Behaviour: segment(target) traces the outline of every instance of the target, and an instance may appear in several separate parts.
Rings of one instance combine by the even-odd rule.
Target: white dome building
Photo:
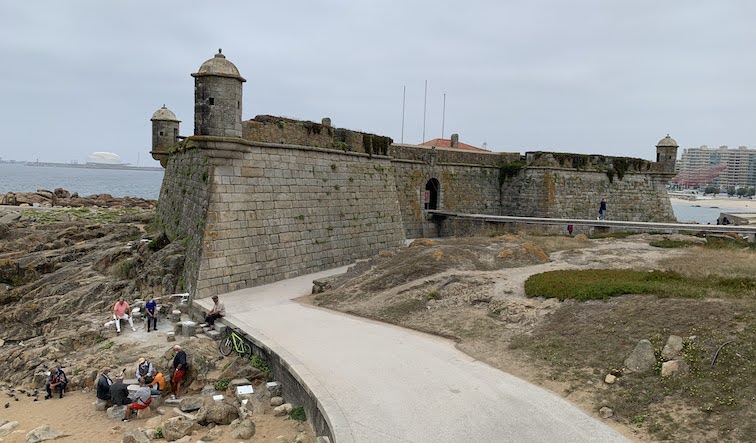
[[[109,152],[95,152],[90,154],[87,160],[87,164],[110,165],[119,165],[123,164],[121,158],[117,154]]]

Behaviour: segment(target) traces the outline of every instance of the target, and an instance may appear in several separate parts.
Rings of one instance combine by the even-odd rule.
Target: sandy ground
[[[27,396],[20,396],[18,402],[4,396],[4,400],[11,400],[8,408],[1,408],[0,420],[19,421],[19,426],[9,435],[0,439],[3,443],[26,443],[26,432],[47,423],[52,429],[62,431],[69,435],[54,441],[75,443],[86,442],[94,443],[121,442],[124,431],[132,429],[144,428],[148,419],[135,419],[127,423],[107,418],[105,412],[96,411],[93,406],[94,392],[78,392],[67,395],[62,399],[56,397],[45,401],[41,395],[37,403]],[[256,435],[247,442],[293,442],[300,429],[310,428],[289,419],[266,414],[255,416]],[[222,438],[213,441],[220,443],[230,443],[239,441],[231,438],[227,426],[222,426],[225,428]],[[192,439],[195,441],[205,435],[209,429],[205,427],[204,432],[195,432]],[[166,407],[167,413],[162,417],[167,418],[178,415]],[[165,441],[163,438],[154,441]]]
[[[703,207],[716,208],[721,207],[742,209],[750,211],[756,211],[756,200],[744,198],[704,198],[700,197],[696,200],[687,200],[670,197],[670,202],[673,204],[680,204],[697,205]]]
[[[136,418],[127,423],[109,419],[104,411],[96,411],[94,407],[95,394],[92,389],[69,392],[62,400],[55,396],[49,400],[44,400],[44,389],[40,388],[38,401],[17,392],[18,402],[9,397],[6,389],[0,390],[0,421],[16,421],[20,424],[11,434],[0,438],[0,442],[26,443],[26,432],[45,424],[56,430],[62,431],[68,436],[55,440],[61,442],[120,443],[125,430],[156,427],[147,425],[148,418]],[[122,334],[116,336],[113,325],[109,327],[109,338],[114,344],[111,350],[117,350],[117,356],[100,350],[100,357],[109,366],[118,368],[123,367],[130,371],[136,367],[136,359],[140,356],[146,356],[152,361],[160,365],[160,356],[174,344],[166,341],[165,332],[173,329],[173,325],[166,321],[161,322],[159,333],[147,333],[144,321],[136,321],[134,333],[125,324]],[[272,407],[268,407],[265,414],[255,414],[252,418],[256,425],[256,435],[246,442],[275,442],[279,443],[294,442],[299,434],[301,443],[312,443],[315,435],[309,425],[284,417],[272,416]],[[150,417],[162,417],[163,421],[180,414],[174,407],[162,406],[163,416],[153,413]],[[220,426],[223,430],[221,438],[212,440],[219,443],[234,443],[240,440],[231,439],[229,426]],[[206,435],[210,428],[204,427],[192,435],[194,442]],[[216,369],[207,375],[211,381],[220,372]],[[225,357],[217,362],[220,368],[232,357]],[[184,392],[183,397],[198,396],[198,392]],[[192,337],[189,341],[211,340],[207,338]],[[186,340],[181,344],[188,347]],[[160,442],[165,440],[159,439],[153,441]],[[8,402],[8,408],[3,407]]]

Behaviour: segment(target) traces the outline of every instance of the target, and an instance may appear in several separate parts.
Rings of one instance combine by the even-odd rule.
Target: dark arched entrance
[[[438,209],[438,205],[440,190],[440,183],[436,178],[432,178],[426,183],[425,190],[425,197],[424,201],[425,205],[425,209],[432,210]]]

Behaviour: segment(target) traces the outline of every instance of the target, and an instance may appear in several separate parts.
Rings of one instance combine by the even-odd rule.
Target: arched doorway
[[[425,194],[424,203],[425,209],[430,210],[434,210],[438,209],[439,196],[440,192],[440,183],[436,178],[432,178],[426,183],[425,190]]]

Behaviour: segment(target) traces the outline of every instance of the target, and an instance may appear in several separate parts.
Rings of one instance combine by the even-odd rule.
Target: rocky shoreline
[[[50,207],[89,207],[112,208],[126,208],[155,209],[157,201],[139,198],[129,197],[114,197],[109,194],[95,194],[87,196],[79,196],[77,192],[72,193],[62,188],[57,188],[53,191],[41,189],[34,192],[8,192],[3,195],[0,201],[0,206],[37,207],[49,208]]]

